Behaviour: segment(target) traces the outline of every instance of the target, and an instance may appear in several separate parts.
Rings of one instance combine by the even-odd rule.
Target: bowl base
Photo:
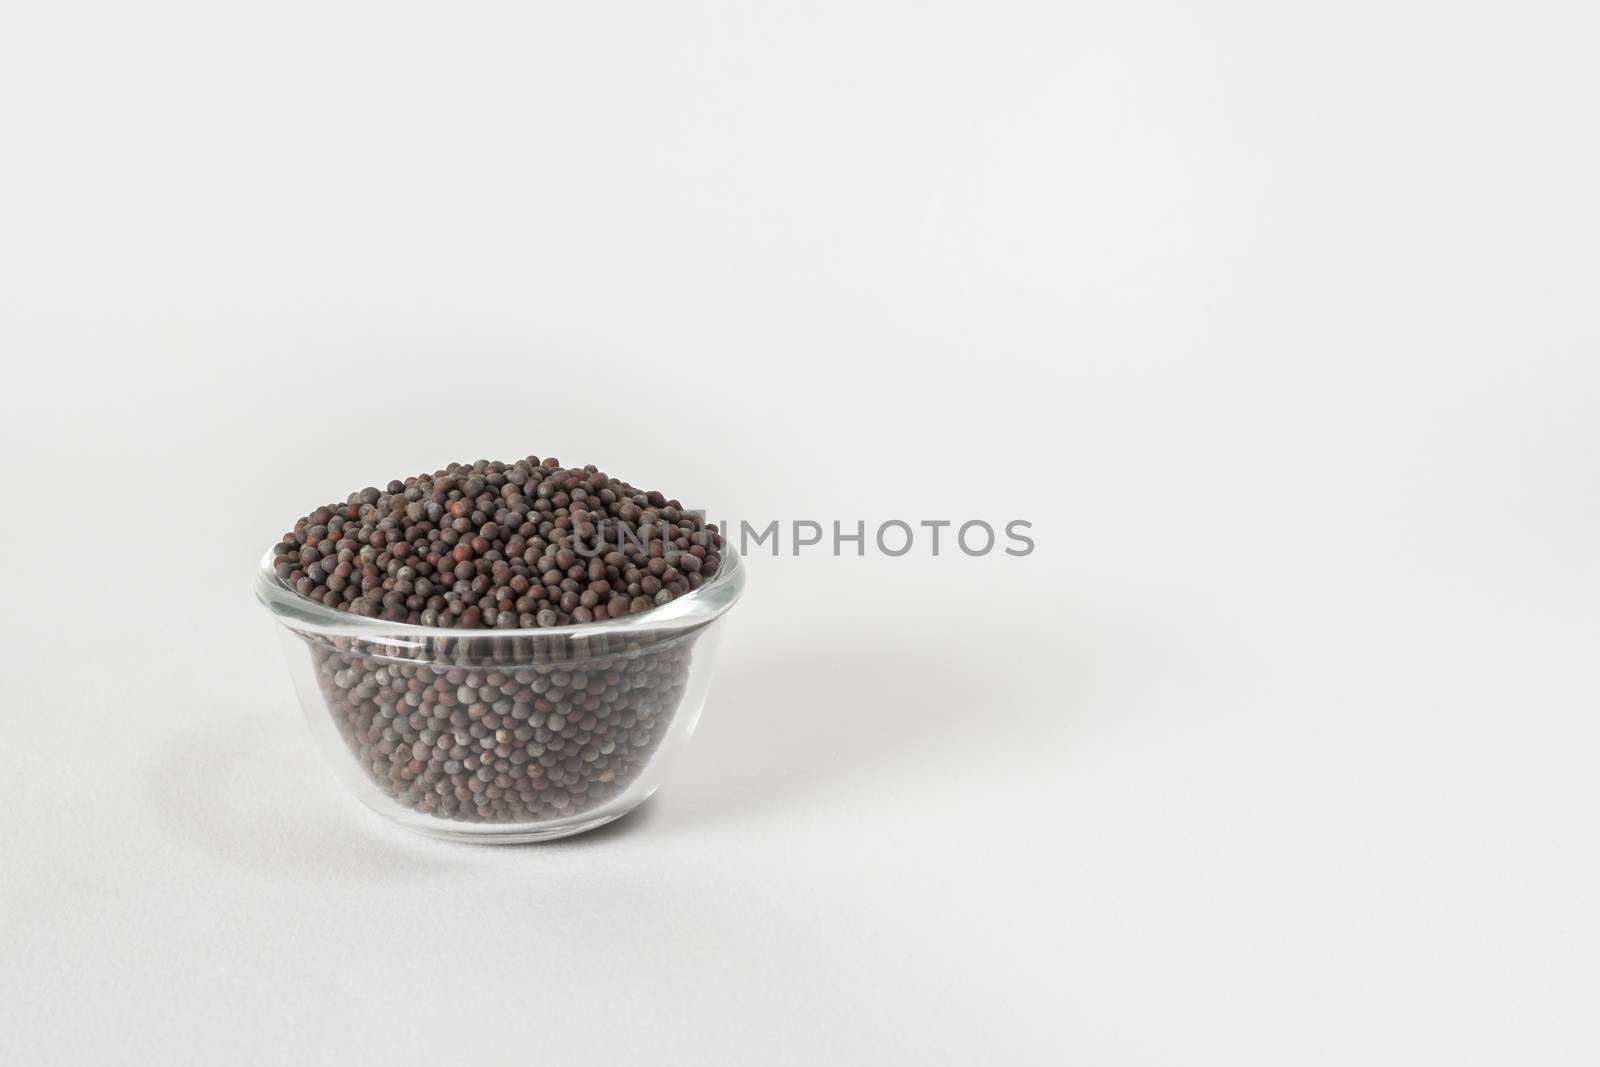
[[[383,815],[385,820],[420,835],[448,841],[490,845],[513,845],[551,841],[576,835],[604,826],[634,811],[647,797],[619,810],[610,810],[587,816],[577,816],[536,826],[516,825],[500,827],[485,824],[457,823],[441,820],[431,820],[427,823],[397,819],[369,804],[377,814]]]
[[[453,830],[447,827],[423,829],[412,827],[420,832],[439,839],[482,844],[523,844],[555,840],[580,834],[607,824],[621,817],[622,813],[614,813],[566,824],[561,824],[529,830],[509,830],[487,833],[480,831],[469,832]]]

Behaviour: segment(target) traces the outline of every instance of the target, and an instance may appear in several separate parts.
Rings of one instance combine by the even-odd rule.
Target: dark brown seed
[[[719,570],[721,534],[660,492],[641,491],[592,467],[564,468],[555,460],[530,457],[509,464],[495,462],[453,463],[436,472],[358,490],[341,503],[319,507],[295,524],[274,549],[274,571],[287,586],[311,599],[351,613],[428,626],[479,627],[550,626],[599,621],[645,611],[696,588]]]

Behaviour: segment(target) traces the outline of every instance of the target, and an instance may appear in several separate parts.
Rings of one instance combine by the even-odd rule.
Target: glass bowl
[[[292,591],[277,578],[269,551],[254,577],[256,597],[275,617],[300,705],[330,764],[352,792],[370,809],[410,829],[438,837],[489,843],[520,843],[568,836],[614,821],[653,794],[694,731],[708,691],[722,618],[744,590],[743,564],[731,545],[724,545],[719,572],[705,584],[657,608],[605,622],[534,629],[450,629],[384,621],[334,610]]]

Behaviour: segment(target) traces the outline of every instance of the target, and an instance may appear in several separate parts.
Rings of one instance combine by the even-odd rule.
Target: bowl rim
[[[728,610],[742,596],[745,580],[743,560],[726,537],[720,552],[722,563],[711,580],[663,605],[616,619],[551,627],[485,628],[433,627],[356,615],[325,606],[288,587],[276,574],[273,550],[267,549],[256,569],[253,586],[257,600],[283,624],[299,631],[321,635],[375,639],[393,636],[407,641],[534,638],[543,639],[639,634],[690,629],[707,625]]]

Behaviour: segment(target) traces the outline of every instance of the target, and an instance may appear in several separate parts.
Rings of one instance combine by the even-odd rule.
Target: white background
[[[12,1],[0,17],[0,417],[5,463],[0,850],[0,1063],[596,1063],[1583,1064],[1599,1057],[1596,617],[1600,24],[1592,3],[98,4]],[[763,519],[1031,519],[1032,557],[753,558],[700,735],[660,795],[616,827],[557,845],[493,850],[409,837],[344,796],[313,748],[249,577],[260,553],[312,505],[454,460],[535,454],[588,463],[723,515]]]

